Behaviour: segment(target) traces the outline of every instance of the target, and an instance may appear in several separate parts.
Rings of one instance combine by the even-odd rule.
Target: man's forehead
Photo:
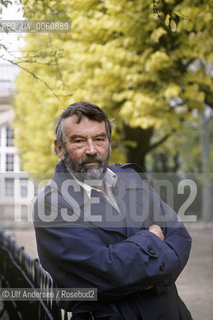
[[[73,115],[73,116],[65,118],[63,124],[65,133],[68,132],[79,130],[85,131],[90,129],[91,130],[101,130],[106,132],[106,128],[104,120],[100,122],[92,119],[90,119],[85,116],[83,116],[80,120],[77,115]]]

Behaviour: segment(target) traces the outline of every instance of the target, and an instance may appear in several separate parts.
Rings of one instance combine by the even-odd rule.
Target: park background
[[[191,177],[200,185],[196,194],[197,201],[195,211],[197,222],[187,224],[193,236],[193,246],[192,255],[179,283],[181,295],[192,310],[194,319],[212,320],[213,309],[212,305],[213,229],[212,195],[213,119],[213,1],[194,1],[168,0],[160,1],[97,0],[79,1],[31,0],[15,1],[1,1],[2,15],[6,9],[16,12],[12,19],[18,19],[56,21],[58,30],[37,30],[37,32],[19,33],[19,37],[24,39],[18,51],[11,38],[11,30],[5,30],[0,43],[1,75],[1,92],[5,92],[11,66],[19,71],[13,71],[9,81],[15,80],[15,89],[7,96],[1,97],[1,109],[0,118],[2,131],[6,121],[10,122],[10,127],[3,130],[14,138],[14,146],[10,146],[10,150],[5,152],[5,159],[9,162],[3,166],[4,160],[2,155],[1,162],[2,178],[5,171],[9,172],[11,158],[6,154],[14,152],[16,161],[12,171],[22,172],[20,189],[26,197],[26,174],[29,179],[34,179],[36,174],[52,174],[58,160],[53,150],[54,129],[55,123],[62,110],[70,104],[80,100],[89,100],[104,109],[113,123],[111,162],[135,162],[141,165],[146,173],[160,173],[167,177],[171,174],[182,179]],[[6,221],[12,207],[4,205],[0,211],[2,228],[8,232],[30,252],[28,239],[34,243],[33,232],[28,226],[20,231],[20,225],[11,226]],[[11,176],[7,180],[7,191],[11,196]],[[65,30],[63,22],[71,21],[71,30]],[[5,113],[10,115],[6,120]],[[24,238],[25,231],[28,238]]]

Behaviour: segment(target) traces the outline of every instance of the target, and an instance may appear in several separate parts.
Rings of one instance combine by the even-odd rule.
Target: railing
[[[0,231],[0,287],[5,288],[32,288],[30,289],[39,288],[49,290],[53,289],[55,285],[51,276],[40,266],[38,259],[33,260],[26,254],[23,247],[18,247],[16,243],[11,238]],[[41,299],[33,301],[23,301],[11,299],[3,301],[4,308],[0,313],[0,319],[6,309],[10,320],[68,320],[68,313],[61,310],[57,305],[55,300],[50,297],[46,302]]]

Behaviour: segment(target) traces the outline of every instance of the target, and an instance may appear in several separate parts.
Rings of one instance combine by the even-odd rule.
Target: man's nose
[[[97,152],[97,150],[96,150],[94,142],[92,140],[88,140],[87,143],[86,153],[92,155],[96,154]]]

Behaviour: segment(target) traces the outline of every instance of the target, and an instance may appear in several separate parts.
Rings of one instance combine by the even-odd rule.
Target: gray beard
[[[75,163],[69,155],[65,151],[65,157],[64,161],[67,169],[70,174],[71,174],[81,181],[88,180],[98,180],[103,179],[103,177],[107,169],[108,164],[110,155],[110,148],[108,151],[107,159],[103,160],[100,156],[96,155],[92,156],[86,155],[79,163]],[[85,163],[89,163],[90,162],[98,162],[98,164],[93,166],[84,166]]]

